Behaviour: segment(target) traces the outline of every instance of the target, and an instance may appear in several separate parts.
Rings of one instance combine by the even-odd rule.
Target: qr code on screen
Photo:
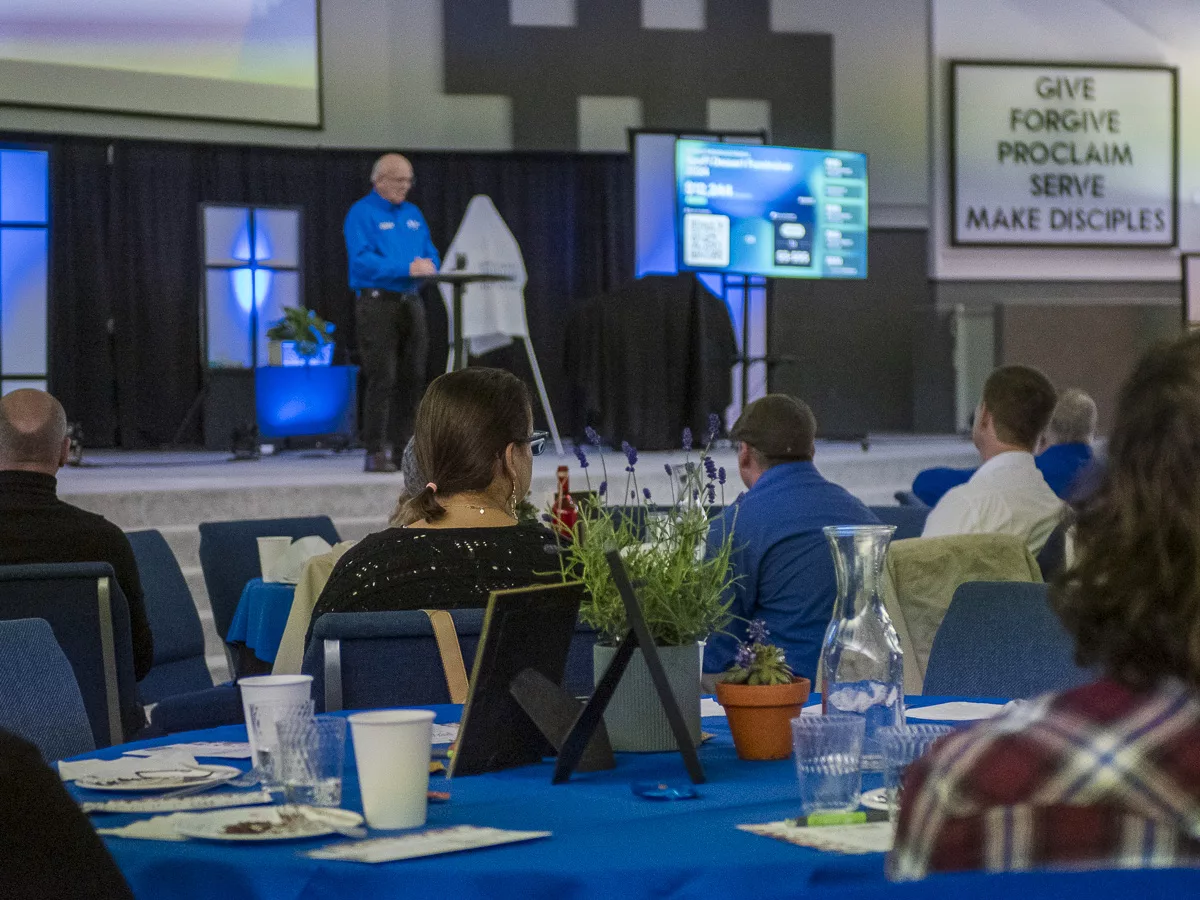
[[[689,266],[712,267],[724,267],[730,264],[730,220],[727,216],[712,214],[692,214],[684,216],[684,264]]]

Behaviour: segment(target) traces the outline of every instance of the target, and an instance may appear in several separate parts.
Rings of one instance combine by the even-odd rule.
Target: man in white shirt
[[[1035,464],[1033,452],[1054,411],[1057,394],[1045,374],[1026,366],[1004,366],[994,371],[986,382],[982,399],[976,411],[972,437],[984,463],[967,482],[947,492],[930,513],[923,532],[924,537],[979,533],[1010,534],[1024,539],[1031,553],[1037,553],[1061,518],[1064,507]]]

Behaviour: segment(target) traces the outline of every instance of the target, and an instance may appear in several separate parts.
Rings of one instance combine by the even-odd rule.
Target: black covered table
[[[642,278],[613,293],[589,299],[570,319],[566,334],[565,368],[571,381],[570,426],[573,436],[580,438],[586,425],[592,425],[606,441],[616,444],[623,440],[642,450],[678,448],[683,427],[691,427],[698,436],[705,432],[709,413],[721,414],[732,401],[731,369],[737,359],[737,344],[725,302],[709,293],[692,275]]]

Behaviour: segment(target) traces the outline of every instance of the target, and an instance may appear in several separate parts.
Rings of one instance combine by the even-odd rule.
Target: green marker
[[[850,812],[819,812],[792,820],[792,824],[798,827],[810,827],[844,825],[851,825],[889,821],[888,812],[879,810],[859,810]]]

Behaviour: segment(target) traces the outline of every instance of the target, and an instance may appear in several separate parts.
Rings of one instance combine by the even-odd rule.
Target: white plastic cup
[[[276,566],[291,545],[292,538],[284,536],[270,536],[266,537],[257,537],[257,543],[262,581],[271,582],[276,581]]]
[[[257,759],[257,750],[253,725],[250,713],[251,704],[266,701],[277,701],[294,704],[300,704],[312,698],[312,675],[266,675],[242,678],[238,680],[243,704],[243,710],[251,752],[251,759]]]
[[[381,829],[402,829],[420,827],[426,823],[428,786],[434,712],[429,710],[380,710],[349,715],[349,719],[365,817],[369,827]]]

